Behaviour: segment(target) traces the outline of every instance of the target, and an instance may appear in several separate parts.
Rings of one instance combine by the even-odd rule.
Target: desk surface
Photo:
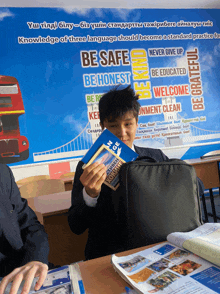
[[[125,292],[125,287],[130,285],[122,279],[117,272],[115,272],[111,263],[111,255],[103,257],[83,262],[79,263],[79,264],[86,294],[98,294],[102,293],[109,294],[119,294]],[[117,254],[117,256],[123,256],[131,254],[151,247],[156,245],[157,244],[146,246],[139,248],[130,250]]]
[[[66,192],[61,192],[47,195],[39,196],[33,198],[29,198],[28,201],[29,206],[36,212],[36,211],[42,214],[42,216],[47,216],[59,213],[67,212],[71,205],[71,191],[64,191]]]
[[[187,163],[191,165],[200,164],[204,164],[213,162],[217,162],[220,161],[220,156],[214,156],[210,157],[207,157],[202,159],[200,158],[193,159],[183,160]]]
[[[64,183],[73,182],[74,178],[73,176],[71,177],[60,178],[60,181],[61,179]]]

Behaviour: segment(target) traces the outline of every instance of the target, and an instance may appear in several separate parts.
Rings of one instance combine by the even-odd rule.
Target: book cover
[[[34,290],[35,285],[38,279],[39,278],[34,278],[30,289],[29,294],[39,293],[40,294],[73,294],[72,284],[70,276],[70,273],[69,266],[67,265],[48,271],[48,272],[47,276],[41,288],[37,291]],[[17,294],[21,294],[23,286],[24,286],[25,280],[23,280],[21,284],[17,293]],[[9,294],[11,287],[11,282],[6,288],[4,294]]]
[[[40,294],[85,294],[84,284],[82,278],[78,263],[67,265],[54,269],[48,271],[47,276],[41,288],[37,291],[33,290],[38,279],[36,276],[33,281],[30,289],[29,294],[39,293]],[[9,294],[11,289],[12,283],[9,283],[5,290],[4,294]],[[18,290],[17,294],[21,294],[25,281],[23,280]],[[1,277],[0,280],[1,282]]]
[[[96,152],[103,144],[109,148],[111,150],[124,161],[127,162],[135,160],[138,156],[139,155],[119,139],[107,129],[105,129],[97,139],[82,159],[85,165],[86,164],[87,164]]]
[[[126,162],[116,154],[104,144],[102,144],[92,157],[87,164],[82,167],[84,168],[95,162],[101,163],[105,165],[107,169],[106,171],[107,175],[106,179],[105,179],[104,183],[112,189],[115,190],[118,188],[119,184],[119,171],[121,167],[121,165]]]

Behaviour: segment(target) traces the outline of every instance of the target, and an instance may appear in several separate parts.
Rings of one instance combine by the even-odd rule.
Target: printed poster
[[[45,164],[62,161],[68,162],[73,159],[80,160],[91,146],[100,133],[98,103],[102,94],[120,84],[120,88],[131,85],[139,96],[141,106],[135,145],[161,149],[168,157],[186,159],[197,158],[211,151],[220,149],[220,119],[219,112],[220,100],[219,77],[220,55],[220,21],[218,9],[94,9],[79,10],[56,8],[0,8],[1,42],[0,105],[0,162],[7,163],[11,166]]]

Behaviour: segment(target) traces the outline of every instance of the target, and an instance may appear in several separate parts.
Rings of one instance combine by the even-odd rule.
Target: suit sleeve
[[[88,228],[92,218],[97,208],[95,207],[91,207],[87,206],[83,198],[83,186],[81,182],[80,181],[80,177],[83,172],[82,166],[84,162],[80,161],[77,166],[76,170],[72,192],[72,201],[71,206],[69,210],[68,217],[68,222],[71,229],[75,234],[81,234]]]
[[[14,177],[11,170],[8,168],[11,180],[11,183],[9,191],[10,195],[10,200],[16,214],[21,236],[23,243],[23,245],[20,251],[22,257],[22,261],[21,266],[31,261],[39,261],[48,264],[48,257],[49,249],[48,238],[43,226],[38,220],[34,212],[28,205],[26,199],[21,198],[19,190],[15,182]]]

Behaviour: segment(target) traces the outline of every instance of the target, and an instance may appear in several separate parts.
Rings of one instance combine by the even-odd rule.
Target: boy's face
[[[101,125],[102,129],[106,128],[110,131],[115,135],[128,146],[132,149],[133,142],[135,138],[136,131],[138,124],[138,122],[131,111],[128,111],[127,113],[113,121],[108,121],[107,119],[105,120],[103,125]]]

